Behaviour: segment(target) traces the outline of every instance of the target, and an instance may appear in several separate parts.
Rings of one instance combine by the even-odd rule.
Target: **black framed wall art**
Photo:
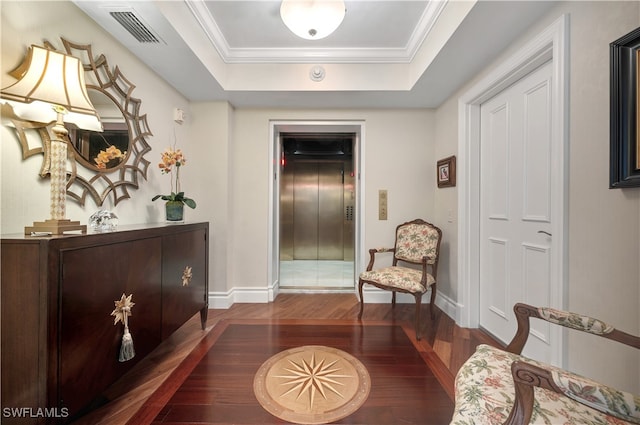
[[[640,27],[609,44],[610,46],[610,177],[609,188],[640,187],[640,133],[639,129],[640,115]]]

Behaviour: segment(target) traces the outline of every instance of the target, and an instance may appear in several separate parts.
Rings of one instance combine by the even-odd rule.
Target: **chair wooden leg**
[[[392,291],[392,307],[394,310],[396,303],[396,292],[394,291]]]
[[[431,319],[434,320],[435,318],[435,312],[434,308],[436,291],[436,284],[434,283],[431,287],[430,307]]]
[[[359,281],[359,290],[360,306],[360,310],[358,315],[358,319],[361,319],[363,314],[364,303],[363,296],[363,287],[364,283],[360,278]]]
[[[420,312],[421,310],[421,304],[422,296],[420,295],[414,295],[416,303],[415,320],[415,325],[416,339],[419,340],[421,339]]]

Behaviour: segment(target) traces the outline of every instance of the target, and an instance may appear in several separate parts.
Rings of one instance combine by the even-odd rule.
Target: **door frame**
[[[280,164],[282,152],[281,133],[294,132],[324,133],[333,132],[349,132],[355,134],[353,150],[353,166],[355,178],[354,251],[354,283],[353,290],[355,294],[355,277],[360,273],[361,256],[364,249],[361,232],[364,227],[364,215],[363,211],[364,199],[364,149],[365,121],[317,120],[270,120],[270,134],[269,155],[272,160],[269,167],[270,178],[269,189],[269,203],[268,268],[269,287],[268,292],[268,301],[273,301],[280,291],[279,282],[280,220]]]
[[[461,96],[458,101],[458,258],[458,301],[456,323],[463,327],[478,328],[479,322],[480,214],[480,105],[544,63],[552,61],[552,120],[551,124],[552,150],[552,171],[556,180],[562,182],[552,203],[553,207],[551,213],[554,218],[552,228],[553,238],[552,247],[555,257],[553,263],[558,265],[551,270],[551,280],[560,283],[552,289],[550,307],[566,309],[568,242],[568,163],[569,129],[568,92],[569,84],[568,52],[569,26],[568,15],[563,15]],[[554,364],[566,365],[563,332],[554,329],[551,358]]]

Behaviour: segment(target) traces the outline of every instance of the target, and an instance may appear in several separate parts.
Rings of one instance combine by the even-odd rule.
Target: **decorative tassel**
[[[124,326],[124,332],[122,340],[122,343],[119,355],[119,361],[122,362],[132,359],[135,355],[132,336],[129,331],[128,322],[128,318],[131,314],[131,308],[136,304],[131,301],[132,294],[127,297],[124,293],[119,301],[115,301],[115,308],[111,314],[114,318],[114,325],[121,321]]]
[[[124,332],[119,357],[119,362],[124,362],[130,360],[135,356],[135,352],[133,344],[133,340],[131,335],[129,331],[128,322],[128,316],[130,313],[130,307],[124,307]]]

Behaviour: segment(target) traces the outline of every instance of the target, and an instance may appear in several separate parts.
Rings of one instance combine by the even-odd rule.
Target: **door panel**
[[[318,167],[317,163],[311,162],[295,162],[293,165],[294,169],[293,186],[293,258],[301,260],[312,259],[318,259],[318,204],[319,200]]]
[[[313,161],[294,161],[291,166],[293,170],[292,186],[292,213],[293,221],[292,244],[293,260],[344,260],[344,223],[345,217],[343,196],[343,172],[344,166],[342,162]]]
[[[512,277],[509,269],[511,253],[510,246],[512,240],[509,230],[512,224],[510,187],[512,182],[508,165],[512,155],[510,141],[510,118],[513,113],[512,100],[506,96],[495,98],[482,107],[482,152],[483,164],[481,181],[487,183],[482,186],[483,199],[482,208],[483,225],[485,232],[481,235],[483,243],[481,250],[481,283],[480,300],[481,304],[480,325],[505,342],[512,336],[510,312],[512,305]]]
[[[490,266],[487,270],[489,274],[489,280],[492,285],[492,290],[482,293],[489,298],[486,302],[493,314],[488,317],[489,320],[496,320],[500,322],[507,319],[509,308],[509,298],[508,294],[509,286],[509,276],[508,271],[509,257],[508,241],[496,238],[490,238],[489,248],[489,256]],[[499,326],[498,322],[495,326]]]
[[[528,90],[524,95],[524,146],[523,177],[523,220],[549,222],[551,205],[550,196],[551,172],[550,155],[551,149],[550,126],[550,120],[548,116],[540,115],[547,113],[550,109],[550,80],[545,80]]]
[[[108,245],[63,251],[61,260],[63,278],[60,287],[60,314],[59,385],[60,405],[69,408],[70,414],[77,415],[91,400],[92,396],[99,394],[157,346],[161,339],[160,282],[161,238],[150,238]],[[114,301],[119,300],[123,294],[131,295],[134,303],[129,323],[136,354],[134,358],[125,362],[118,361],[123,331],[123,324],[114,325],[114,319],[110,314],[114,308]],[[77,374],[82,369],[82,380]]]
[[[509,171],[507,167],[509,156],[509,103],[500,103],[492,110],[488,112],[489,124],[487,128],[489,135],[485,146],[487,155],[487,163],[486,174],[488,178],[487,207],[490,220],[508,220],[509,212]],[[501,224],[496,221],[496,225]]]
[[[318,260],[341,260],[344,258],[343,241],[343,222],[344,218],[343,209],[343,163],[318,163],[318,178],[319,182],[318,205]]]
[[[196,313],[202,310],[206,306],[204,297],[207,275],[207,264],[206,233],[204,229],[193,231],[167,235],[163,238],[162,253],[163,257],[162,270],[162,338],[166,339]],[[184,274],[187,267],[191,269],[191,277],[187,282],[183,281]]]
[[[524,286],[524,297],[528,303],[537,306],[546,306],[550,304],[549,295],[551,289],[549,285],[550,281],[550,251],[548,246],[530,244],[524,243],[522,247],[523,254]],[[549,344],[549,332],[550,326],[548,322],[540,320],[534,320],[530,323],[532,336],[545,344]],[[530,342],[535,343],[533,337]]]
[[[550,271],[551,267],[550,244],[552,239],[538,231],[551,232],[551,204],[553,183],[551,179],[551,113],[551,64],[547,63],[485,103],[481,107],[481,161],[480,268],[480,325],[505,343],[515,334],[516,324],[512,309],[515,303],[524,302],[536,305],[549,305],[551,289]],[[536,335],[525,348],[525,354],[544,361],[550,358],[548,327],[533,323],[532,334]],[[505,248],[503,253],[497,246]]]

